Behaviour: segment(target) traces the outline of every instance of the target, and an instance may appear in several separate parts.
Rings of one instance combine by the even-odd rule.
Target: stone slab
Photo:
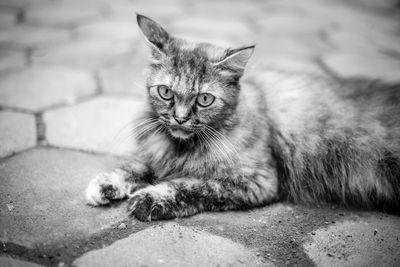
[[[228,0],[223,0],[221,1],[210,1],[206,4],[203,2],[195,1],[191,2],[190,10],[196,15],[194,16],[203,17],[205,20],[211,18],[234,19],[236,20],[241,19],[254,18],[255,16],[259,16],[263,14],[263,10],[260,7],[259,3],[250,3],[246,1]]]
[[[58,147],[66,147],[119,155],[127,155],[133,149],[134,145],[131,129],[133,128],[133,120],[142,112],[144,102],[142,99],[138,100],[131,98],[111,96],[101,96],[94,99],[79,104],[74,106],[50,111],[44,114],[44,120],[46,124],[46,135],[49,143]]]
[[[23,67],[26,63],[26,59],[23,51],[19,51],[4,49],[0,49],[0,71],[3,71],[17,69]]]
[[[210,234],[204,231],[198,231],[193,228],[181,226],[175,223],[168,223],[166,224],[152,227],[131,235],[127,238],[118,241],[108,247],[102,249],[89,252],[77,259],[74,263],[77,267],[84,266],[113,266],[117,267],[122,266],[220,266],[275,266],[267,262],[261,262],[254,252],[240,244],[232,242],[231,240]]]
[[[136,19],[133,13],[132,16],[129,20],[128,18],[124,19],[106,19],[76,27],[73,32],[73,36],[80,39],[91,38],[95,37],[99,39],[114,41],[125,41],[123,40],[131,41],[135,41],[141,38],[137,25]]]
[[[143,97],[146,95],[145,80],[146,69],[151,55],[150,49],[142,37],[135,47],[135,52],[126,54],[122,56],[116,57],[110,65],[100,69],[99,72],[99,78],[102,90],[108,93],[115,93],[129,95],[134,95],[137,97]]]
[[[113,93],[127,95],[133,95],[137,97],[143,98],[146,94],[145,77],[144,71],[146,66],[144,62],[138,62],[138,64],[122,66],[118,66],[108,67],[100,70],[99,73],[100,81],[103,91],[109,93]]]
[[[3,6],[11,8],[25,8],[31,6],[46,4],[50,3],[53,0],[1,0],[0,4]]]
[[[38,267],[43,266],[30,262],[22,261],[17,259],[1,256],[3,257],[0,257],[0,266],[3,267]]]
[[[287,33],[296,34],[300,35],[306,33],[316,33],[321,30],[326,29],[332,28],[335,24],[331,21],[322,19],[317,17],[309,16],[299,11],[297,14],[281,12],[277,12],[267,16],[254,19],[256,25],[262,29],[259,30],[267,33],[272,32],[276,30],[281,31]]]
[[[27,8],[24,20],[26,23],[39,25],[60,26],[71,26],[88,21],[101,17],[101,12],[104,6],[101,2],[97,3],[93,1],[80,1],[79,4],[75,1],[49,1],[41,4],[31,5]]]
[[[0,74],[0,105],[25,109],[35,111],[39,111],[47,107],[53,106],[57,104],[66,103],[73,103],[77,98],[90,95],[96,92],[96,84],[93,75],[87,72],[60,67],[46,68],[33,68],[25,69],[8,73],[4,73]]]
[[[382,16],[382,13],[378,12],[369,12],[362,8],[354,8],[350,2],[351,1],[310,0],[306,2],[290,1],[277,1],[267,2],[265,13],[267,13],[265,17],[273,16],[277,14],[282,14],[284,13],[289,14],[294,17],[302,16],[303,17],[315,19],[322,23],[333,23],[336,27],[338,26],[343,28],[364,27],[373,27],[382,30],[381,26],[386,26],[389,20],[394,19],[395,21],[395,16]],[[378,2],[380,0],[372,0]]]
[[[252,34],[252,29],[243,21],[236,19],[209,18],[195,17],[185,17],[170,23],[170,27],[165,28],[173,35],[196,41],[209,42],[230,47],[234,43],[241,43],[252,44],[251,38]]]
[[[51,149],[37,148],[0,162],[0,229],[0,241],[5,242],[10,242],[28,247],[41,244],[48,244],[72,237],[84,237],[97,232],[114,224],[126,217],[125,209],[121,207],[99,208],[93,208],[86,205],[84,198],[84,191],[90,179],[100,172],[111,170],[117,162],[114,158],[90,155],[84,153]]]
[[[0,13],[0,29],[3,30],[8,28],[16,24],[16,18],[15,14],[9,13]]]
[[[69,37],[68,31],[61,29],[55,29],[43,27],[37,27],[25,25],[18,25],[18,26],[10,28],[0,31],[0,43],[23,47],[40,46],[45,46],[60,42],[65,42]]]
[[[167,0],[163,1],[153,0],[140,0],[136,1],[131,1],[132,5],[129,9],[122,5],[120,8],[116,7],[114,9],[114,13],[119,16],[128,16],[128,17],[132,16],[132,11],[137,13],[142,14],[154,19],[158,18],[157,21],[165,19],[167,20],[173,18],[178,18],[183,15],[185,11],[184,6],[179,0]]]
[[[400,259],[400,218],[396,217],[388,217],[384,221],[380,220],[375,216],[358,221],[344,221],[324,229],[317,230],[311,237],[311,241],[305,243],[304,248],[311,259],[315,262],[316,266],[361,266],[398,266]]]
[[[36,144],[36,129],[35,118],[31,115],[13,112],[5,111],[0,111],[0,158],[11,155],[16,152],[25,149],[32,147]]]
[[[351,0],[350,2],[357,5],[363,6],[372,10],[379,10],[379,9],[387,11],[387,10],[391,10],[391,9],[396,2],[396,0],[355,0]]]
[[[116,57],[117,57],[131,51],[134,47],[133,42],[124,40],[114,41],[106,38],[102,39],[96,38],[89,38],[77,40],[51,47],[47,47],[34,50],[31,59],[33,65],[59,65],[84,68],[85,69],[97,69],[101,66],[106,65]]]

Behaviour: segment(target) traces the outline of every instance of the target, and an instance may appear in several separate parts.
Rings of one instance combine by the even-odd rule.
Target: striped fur
[[[295,75],[288,82],[288,75],[276,73],[257,78],[257,86],[266,92],[266,102],[269,109],[269,142],[272,149],[272,155],[277,165],[280,187],[280,196],[296,202],[314,203],[319,202],[327,202],[370,209],[377,209],[397,213],[400,209],[400,87],[393,85],[388,86],[377,82],[344,81],[340,83],[329,81],[325,78]]]
[[[400,208],[400,88],[373,82],[352,81],[334,82],[325,77],[274,72],[259,68],[242,79],[246,64],[255,46],[228,49],[202,43],[192,43],[173,37],[155,22],[138,14],[138,23],[152,52],[146,85],[148,96],[148,109],[136,124],[134,130],[138,143],[138,148],[131,160],[113,172],[100,175],[91,182],[85,194],[90,205],[103,205],[114,199],[128,198],[128,212],[140,220],[168,219],[193,215],[200,212],[245,209],[264,205],[282,199],[311,204],[326,202],[369,209],[376,209],[398,213]],[[199,104],[198,97],[205,93],[214,97],[214,101],[206,107]],[[168,88],[164,95],[160,92],[160,88]]]

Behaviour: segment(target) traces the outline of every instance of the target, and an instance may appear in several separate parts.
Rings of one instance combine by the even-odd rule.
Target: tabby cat
[[[146,84],[148,96],[148,109],[135,126],[138,147],[131,159],[120,167],[109,173],[100,174],[91,181],[86,191],[87,202],[92,205],[104,205],[115,199],[128,199],[128,213],[143,221],[189,216],[204,211],[217,211],[247,209],[264,205],[280,200],[286,200],[303,203],[327,202],[362,208],[399,212],[400,204],[400,88],[395,86],[382,86],[378,82],[364,83],[360,81],[332,81],[327,78],[305,75],[291,75],[258,69],[241,81],[246,65],[254,50],[254,46],[229,49],[206,43],[193,43],[172,36],[153,20],[141,15],[137,15],[138,24],[152,52]]]

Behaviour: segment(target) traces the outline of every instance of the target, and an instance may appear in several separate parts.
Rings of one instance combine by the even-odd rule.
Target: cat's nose
[[[182,124],[189,120],[189,117],[180,117],[174,116],[174,118],[178,124]]]

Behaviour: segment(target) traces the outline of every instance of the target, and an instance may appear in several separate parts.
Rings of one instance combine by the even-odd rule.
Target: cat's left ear
[[[137,21],[138,25],[142,32],[146,41],[150,44],[153,49],[153,52],[157,52],[162,55],[163,54],[165,54],[166,46],[167,44],[170,40],[170,36],[163,28],[163,27],[156,22],[145,16],[138,14],[137,15]]]
[[[242,75],[245,69],[245,67],[254,51],[255,45],[251,45],[253,46],[240,47],[242,48],[234,49],[228,49],[225,54],[223,58],[218,61],[213,63],[214,66],[220,67],[226,69],[224,70],[229,70],[236,74],[240,76]]]

